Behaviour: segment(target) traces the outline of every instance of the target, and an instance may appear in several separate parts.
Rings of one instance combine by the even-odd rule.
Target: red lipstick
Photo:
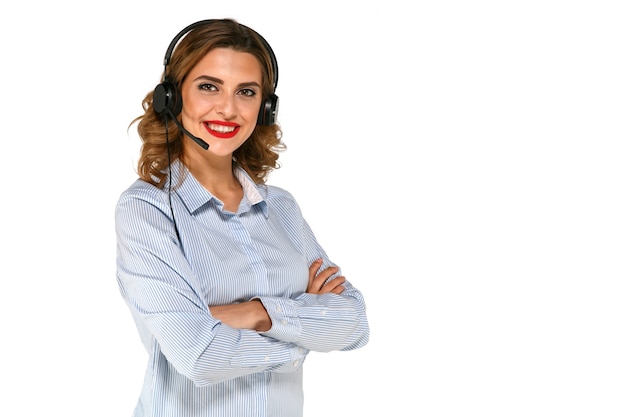
[[[212,135],[218,138],[222,138],[227,139],[234,137],[238,132],[241,126],[236,123],[214,120],[213,120],[203,122],[205,129]]]

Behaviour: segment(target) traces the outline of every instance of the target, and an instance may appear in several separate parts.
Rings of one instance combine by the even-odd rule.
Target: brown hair
[[[262,40],[256,32],[232,19],[214,19],[195,27],[182,38],[173,52],[169,64],[161,77],[163,81],[167,75],[168,80],[180,88],[185,78],[193,68],[207,53],[216,48],[229,48],[254,55],[260,62],[263,73],[263,99],[268,98],[273,93],[276,74],[270,54]],[[145,96],[142,102],[144,114],[134,119],[131,124],[138,122],[137,130],[142,142],[140,157],[138,161],[138,173],[141,179],[159,187],[163,187],[166,174],[165,170],[171,161],[182,159],[183,151],[182,133],[173,121],[167,124],[167,136],[165,119],[153,110],[153,90]],[[278,167],[278,153],[286,148],[281,141],[282,132],[278,124],[270,126],[257,125],[249,139],[233,153],[233,163],[243,167],[257,184],[265,183],[270,172]]]

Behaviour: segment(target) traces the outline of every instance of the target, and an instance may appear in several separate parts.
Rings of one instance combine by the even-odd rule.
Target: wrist
[[[263,304],[259,299],[255,299],[250,302],[254,305],[254,316],[256,319],[256,323],[255,330],[258,332],[265,332],[271,329],[272,323],[268,313]]]

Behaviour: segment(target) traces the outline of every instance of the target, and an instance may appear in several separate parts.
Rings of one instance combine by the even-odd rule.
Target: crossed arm
[[[234,328],[254,330],[260,332],[268,331],[272,325],[271,320],[268,314],[260,300],[255,299],[250,301],[234,304],[215,306],[208,306],[213,317]],[[306,292],[313,294],[323,294],[328,293],[341,294],[345,288],[344,287],[345,277],[341,276],[336,277],[327,282],[330,277],[338,271],[338,267],[330,267],[319,272],[323,260],[319,259],[312,263],[309,269],[309,279]]]

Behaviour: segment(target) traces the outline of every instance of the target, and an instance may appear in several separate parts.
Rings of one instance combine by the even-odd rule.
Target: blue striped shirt
[[[248,416],[297,417],[303,414],[302,364],[310,351],[345,351],[363,347],[368,341],[369,329],[363,295],[347,281],[343,294],[306,294],[309,264],[321,257],[325,267],[333,265],[319,244],[291,194],[280,188],[269,185],[256,185],[242,169],[236,169],[236,175],[244,190],[244,196],[236,213],[225,211],[222,202],[210,194],[179,162],[172,165],[171,207],[167,187],[162,190],[139,179],[121,194],[115,213],[117,240],[117,278],[121,294],[129,308],[149,357],[144,383],[134,413],[134,417],[243,417]],[[211,316],[208,306],[242,302],[259,298],[271,317],[272,327],[267,333],[230,327]]]

